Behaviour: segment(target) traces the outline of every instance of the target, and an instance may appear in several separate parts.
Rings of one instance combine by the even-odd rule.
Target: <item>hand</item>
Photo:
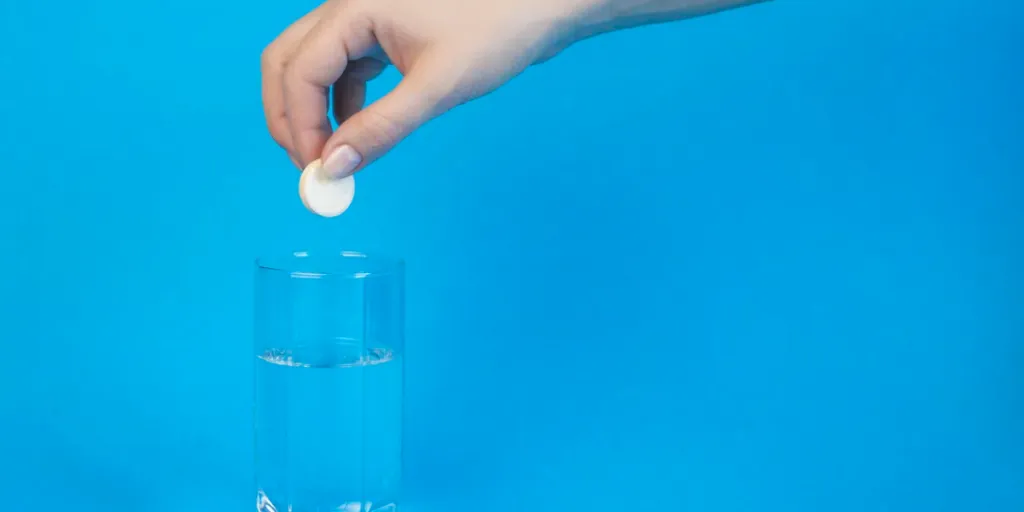
[[[761,1],[757,0],[328,0],[285,30],[263,53],[263,103],[270,133],[300,168],[319,158],[329,176],[342,177],[356,172],[388,151],[419,126],[447,110],[492,91],[534,63],[547,59],[577,40],[611,30],[690,17]],[[397,88],[364,109],[367,82],[380,74],[390,62],[404,75]],[[333,132],[328,116],[329,94],[333,100],[333,116],[340,126]]]
[[[385,153],[423,123],[453,107],[490,92],[533,63],[548,58],[568,44],[574,0],[329,0],[290,26],[263,53],[263,102],[270,133],[300,167],[322,157],[325,171],[336,177],[352,174]],[[363,110],[367,82],[381,73],[390,61],[404,76],[398,87]],[[334,134],[328,117],[328,95],[333,96],[333,116],[339,125]]]

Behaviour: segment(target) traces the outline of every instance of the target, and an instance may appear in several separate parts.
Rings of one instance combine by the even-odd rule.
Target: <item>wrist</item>
[[[767,0],[565,0],[567,4],[569,24],[577,40],[616,30],[657,23],[675,21],[695,17],[746,5],[762,2]]]
[[[565,11],[563,17],[564,30],[574,42],[615,29],[616,20],[619,16],[616,12],[615,6],[616,0],[564,0]]]

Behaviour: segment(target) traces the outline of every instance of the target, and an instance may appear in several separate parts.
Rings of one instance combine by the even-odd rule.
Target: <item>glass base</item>
[[[296,506],[285,504],[283,508],[277,507],[262,490],[257,493],[257,500],[256,507],[258,512],[397,512],[398,508],[396,503],[384,503],[386,504],[367,502],[363,503],[357,502],[348,502],[328,507],[316,506],[308,508],[301,506]]]

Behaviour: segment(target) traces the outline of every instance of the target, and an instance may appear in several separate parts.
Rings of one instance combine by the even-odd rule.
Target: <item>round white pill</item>
[[[317,159],[309,164],[302,172],[299,183],[299,195],[305,207],[312,212],[323,217],[334,217],[343,213],[350,205],[354,197],[355,185],[353,176],[349,176],[339,179],[331,179],[322,172],[321,160]]]

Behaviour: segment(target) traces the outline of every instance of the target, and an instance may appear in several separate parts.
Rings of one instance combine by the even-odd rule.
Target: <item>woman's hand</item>
[[[557,50],[567,24],[568,1],[558,0],[330,0],[291,25],[263,53],[263,100],[270,133],[300,167],[322,156],[325,170],[336,178],[354,172],[385,153],[424,122],[453,107],[491,91],[533,63]],[[367,82],[381,73],[389,60],[405,77],[395,89],[363,110]],[[333,114],[340,127],[333,133],[328,117],[328,94],[333,95]]]
[[[753,1],[739,0],[329,0],[287,28],[263,53],[263,101],[270,133],[300,168],[321,157],[324,171],[335,177],[347,176],[377,159],[422,124],[451,108],[492,91],[532,64],[550,57],[576,40],[604,31],[650,22],[681,18]],[[364,109],[367,82],[380,74],[389,62],[404,75],[398,87]],[[329,94],[333,100],[333,116],[340,126],[333,132],[328,116]]]

